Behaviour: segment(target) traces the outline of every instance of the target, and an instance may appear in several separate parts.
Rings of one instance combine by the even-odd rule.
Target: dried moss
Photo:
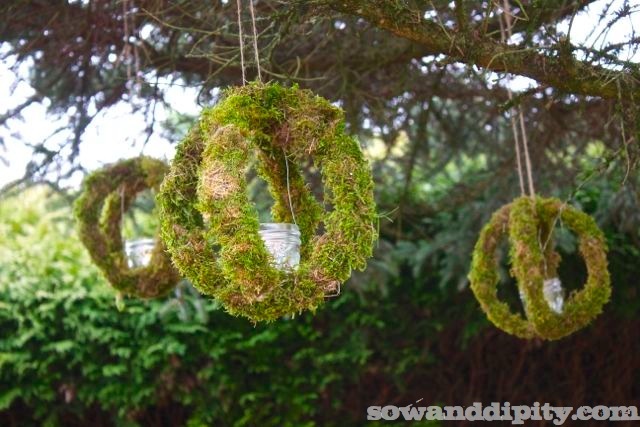
[[[197,126],[181,144],[159,195],[163,236],[177,266],[201,292],[219,299],[231,314],[244,316],[254,321],[270,321],[287,314],[317,309],[327,293],[334,293],[339,283],[349,279],[352,269],[364,269],[376,238],[376,217],[371,173],[357,142],[344,133],[343,111],[308,91],[269,84],[256,84],[227,90],[224,99],[215,107],[204,111]],[[247,197],[245,173],[253,153],[259,158],[258,172],[267,182],[274,201],[272,216],[276,222],[293,222],[289,204],[285,155],[289,165],[289,190],[296,220],[301,232],[301,263],[296,271],[281,271],[271,266],[272,259],[258,233],[259,225],[257,212]],[[325,189],[324,205],[334,208],[326,213],[306,185],[297,164],[310,157],[321,172]],[[315,235],[321,222],[324,227],[324,235]]]
[[[509,225],[512,248],[517,252],[512,255],[513,273],[526,300],[525,309],[527,316],[541,337],[548,339],[558,339],[568,335],[585,326],[601,313],[603,305],[608,301],[611,293],[609,272],[607,268],[606,245],[604,236],[591,217],[556,199],[536,198],[535,203],[529,198],[520,198],[514,201]],[[586,284],[580,291],[572,293],[566,301],[562,313],[558,314],[551,310],[543,295],[543,283],[545,279],[543,257],[538,239],[539,224],[552,224],[557,217],[564,225],[578,236],[580,252],[586,264],[588,276]]]
[[[161,161],[146,156],[122,161],[99,170],[86,177],[83,183],[81,196],[77,199],[74,212],[77,220],[80,239],[87,248],[94,263],[100,268],[114,288],[125,294],[143,298],[153,298],[165,295],[172,290],[180,279],[178,272],[174,269],[163,242],[159,239],[153,251],[149,265],[145,267],[129,268],[123,246],[121,231],[122,212],[127,210],[137,194],[146,189],[158,189],[165,173],[168,169],[167,165]]]
[[[535,337],[552,340],[562,338],[585,326],[599,314],[610,296],[610,283],[606,257],[606,245],[603,235],[591,217],[556,199],[521,197],[497,211],[482,231],[474,250],[470,276],[471,288],[489,319],[498,327],[509,333],[524,338]],[[553,249],[553,226],[558,218],[578,236],[580,251],[587,265],[588,279],[583,289],[570,295],[561,314],[552,311],[544,298],[543,291],[544,280],[555,276],[560,257]],[[524,306],[526,318],[511,312],[508,306],[497,298],[497,285],[499,278],[496,270],[497,262],[495,252],[498,241],[508,232],[511,245],[510,255],[512,267],[511,274],[516,278],[520,292],[524,297]]]
[[[496,254],[497,245],[507,233],[511,204],[504,206],[493,214],[489,222],[483,229],[474,249],[469,277],[471,285],[470,286],[488,319],[498,327],[506,332],[522,338],[533,338],[537,335],[534,327],[519,314],[511,312],[510,307],[505,303],[499,300],[497,294],[497,286],[499,279],[497,268],[498,260]]]

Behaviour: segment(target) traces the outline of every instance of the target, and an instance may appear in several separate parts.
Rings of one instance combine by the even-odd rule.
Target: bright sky
[[[79,156],[81,164],[87,169],[92,170],[120,159],[134,157],[142,153],[159,158],[169,159],[173,156],[174,146],[168,141],[160,136],[160,123],[167,118],[169,112],[159,103],[156,112],[156,130],[149,141],[144,147],[146,123],[142,113],[132,114],[132,107],[123,101],[115,106],[99,114],[87,129],[83,137]],[[26,166],[33,156],[30,144],[35,144],[44,140],[58,128],[62,122],[54,122],[46,111],[49,104],[48,100],[41,104],[34,104],[23,111],[23,121],[12,120],[8,129],[0,129],[0,137],[4,140],[5,148],[0,147],[0,158],[5,158],[9,165],[0,162],[0,187],[22,176]],[[195,101],[198,92],[198,88],[188,88],[178,85],[171,86],[165,85],[167,102],[176,111],[197,116],[199,109]],[[22,102],[35,92],[26,82],[20,82],[14,89],[10,85],[0,85],[0,107],[0,115]],[[17,76],[9,70],[6,63],[0,63],[0,82],[15,82]],[[65,131],[49,139],[47,148],[59,147],[70,133]],[[76,187],[81,179],[80,175],[65,184]],[[27,75],[28,64],[18,71],[18,75]]]
[[[137,156],[142,153],[164,159],[172,159],[175,146],[155,132],[146,146],[142,146],[146,124],[142,113],[132,114],[129,104],[121,103],[105,112],[101,113],[91,124],[84,135],[79,158],[85,168],[92,170],[119,159]],[[61,125],[46,114],[49,102],[31,105],[23,111],[23,121],[11,120],[8,127],[0,128],[0,138],[5,142],[4,150],[0,145],[0,187],[22,176],[27,164],[34,156],[30,145],[43,141]],[[587,11],[577,16],[573,23],[570,36],[573,43],[595,43],[596,47],[605,40],[609,42],[622,42],[630,38],[635,28],[636,38],[640,30],[640,13],[632,15],[633,22],[629,18],[618,21],[606,35],[606,39],[599,37],[601,32],[595,25],[608,0],[600,0],[591,5]],[[24,64],[16,75],[9,68],[13,61],[10,57],[6,62],[0,64],[0,111],[0,115],[20,104],[35,92],[25,81],[15,84],[18,77],[28,75],[29,64]],[[165,81],[166,98],[173,109],[180,112],[196,115],[200,109],[196,103],[197,88],[188,88],[178,85],[171,86]],[[50,138],[46,146],[52,150],[60,146],[62,141],[69,136],[68,130]],[[513,90],[522,90],[536,83],[526,78],[514,78],[511,83]],[[168,112],[160,105],[156,112],[157,124],[167,118]],[[624,0],[614,0],[609,13],[619,10]],[[630,52],[622,52],[622,58],[638,62],[640,55],[630,56]],[[81,177],[77,176],[63,184],[75,187],[79,184]],[[566,22],[559,25],[559,30],[566,33],[570,25]],[[632,0],[630,4],[640,10],[640,0]],[[0,54],[7,51],[6,46],[0,46]]]

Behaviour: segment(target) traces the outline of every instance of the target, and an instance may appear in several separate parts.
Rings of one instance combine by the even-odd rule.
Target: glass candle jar
[[[564,291],[560,279],[556,277],[557,278],[553,278],[545,280],[543,284],[543,295],[548,304],[552,311],[556,312],[557,314],[561,314],[563,310],[564,298]]]
[[[125,251],[127,258],[129,268],[147,267],[150,262],[153,250],[156,244],[155,238],[141,238],[140,239],[128,240],[125,243]]]
[[[279,269],[283,270],[288,269],[295,269],[299,265],[300,259],[300,232],[297,225],[288,223],[261,223],[259,233],[267,249],[274,259],[274,266]]]
[[[563,313],[564,295],[564,291],[560,279],[556,277],[556,278],[547,279],[543,283],[543,296],[551,310],[558,314]],[[526,305],[526,298],[523,292],[519,292],[522,303]]]

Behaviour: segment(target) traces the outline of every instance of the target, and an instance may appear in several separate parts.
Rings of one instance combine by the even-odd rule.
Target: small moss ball
[[[522,338],[540,338],[550,340],[560,339],[584,327],[600,314],[603,306],[609,299],[611,291],[606,255],[606,243],[603,235],[592,218],[555,198],[540,198],[520,197],[497,211],[481,232],[473,253],[470,275],[471,288],[490,321],[504,331]],[[579,249],[587,267],[588,277],[585,285],[580,291],[572,293],[564,304],[562,313],[555,313],[549,306],[543,295],[544,280],[555,277],[560,258],[553,248],[553,228],[559,220],[579,238]],[[499,241],[506,236],[509,240],[510,247],[511,274],[517,280],[519,291],[524,301],[525,316],[512,312],[507,304],[497,298],[497,287],[498,281],[496,250]]]
[[[129,207],[139,193],[147,189],[158,190],[168,167],[164,162],[148,157],[140,157],[121,161],[94,172],[86,177],[82,185],[82,193],[76,201],[74,211],[78,225],[79,237],[87,249],[94,263],[98,266],[115,289],[126,295],[142,298],[154,298],[164,296],[173,289],[180,279],[180,275],[174,267],[163,243],[160,239],[156,239],[156,245],[153,249],[149,265],[144,267],[130,268],[124,251],[121,230],[122,215]]]

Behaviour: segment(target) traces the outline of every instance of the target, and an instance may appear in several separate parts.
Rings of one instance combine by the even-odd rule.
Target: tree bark
[[[624,98],[629,99],[640,99],[640,70],[637,66],[629,70],[619,71],[609,69],[576,59],[572,53],[575,47],[566,42],[561,42],[549,47],[508,45],[498,41],[474,27],[464,31],[449,29],[437,22],[423,17],[424,11],[411,8],[395,0],[316,0],[314,4],[365,19],[370,24],[386,30],[398,36],[418,43],[425,47],[425,54],[437,55],[442,54],[452,59],[469,65],[473,65],[495,72],[506,72],[531,78],[542,85],[554,87],[559,91],[578,95],[586,95],[612,99]]]

